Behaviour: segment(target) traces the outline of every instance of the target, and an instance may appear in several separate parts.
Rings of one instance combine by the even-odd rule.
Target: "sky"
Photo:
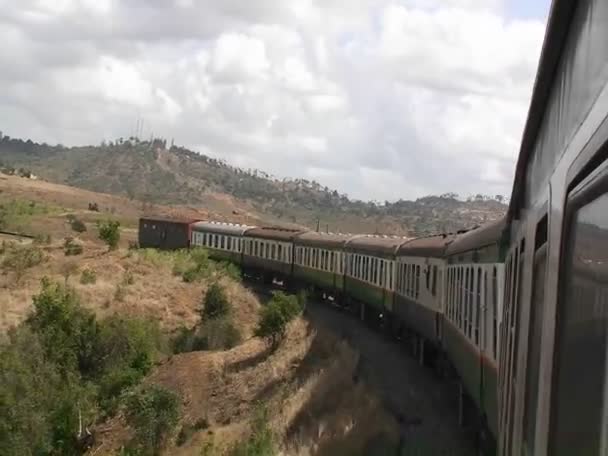
[[[509,195],[549,10],[549,0],[22,0],[0,0],[0,131],[7,135],[53,144],[76,145],[93,144],[135,134],[138,117],[144,120],[142,137],[161,137],[240,167],[261,169],[278,177],[313,179],[355,198],[393,201],[443,193]]]

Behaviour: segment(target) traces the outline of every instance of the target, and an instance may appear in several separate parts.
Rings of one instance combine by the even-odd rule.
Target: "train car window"
[[[416,265],[416,274],[415,293],[415,297],[417,300],[419,296],[420,282],[420,265]]]
[[[284,261],[283,254],[284,254],[283,249],[283,247],[280,243],[277,248],[278,250],[277,254],[278,256],[278,260],[280,261]]]
[[[389,272],[388,270],[389,278],[389,289],[392,290],[393,290],[393,261],[389,261]]]
[[[524,434],[523,445],[529,455],[534,454],[534,449],[536,425],[536,413],[538,401],[538,394],[541,342],[544,301],[545,276],[547,256],[547,215],[537,226],[535,241],[534,265],[532,281],[532,296],[530,308],[528,342],[528,353],[526,373],[525,404],[523,423]]]
[[[430,265],[427,265],[425,272],[424,272],[426,276],[426,289],[430,291],[430,287],[431,267]]]
[[[438,269],[437,265],[434,265],[432,271],[432,295],[435,296],[436,296],[437,290],[437,275]]]
[[[471,318],[470,311],[471,310],[470,303],[470,280],[472,269],[466,266],[465,271],[465,285],[464,283],[465,293],[464,311],[465,319],[465,335],[470,338],[470,322]]]
[[[378,283],[382,288],[384,285],[384,260],[377,260],[379,263],[379,270]]]
[[[493,321],[492,330],[492,352],[494,359],[497,359],[498,351],[497,353],[498,327],[498,290],[497,269],[494,265],[492,275],[492,292],[491,305],[492,323]]]
[[[551,435],[552,453],[556,455],[587,454],[606,454],[607,447],[608,405],[607,377],[608,329],[608,304],[604,298],[608,283],[608,195],[604,181],[603,193],[587,191],[571,203],[573,213],[567,224],[569,230],[564,258],[561,293],[557,311],[558,319],[556,331],[556,372],[552,402],[553,417]]]
[[[480,267],[477,268],[476,296],[477,300],[475,308],[475,320],[474,335],[475,343],[478,347],[480,344],[480,331],[481,313],[482,309],[481,305],[482,281],[482,271]]]
[[[489,305],[488,286],[488,273],[486,269],[483,272],[482,308],[483,310],[482,314],[483,318],[481,321],[481,332],[480,341],[484,351],[487,352],[491,350],[491,348],[488,341],[490,340],[488,335],[491,330],[490,326],[491,320],[491,309]],[[490,354],[494,360],[493,355],[494,354],[490,353]]]
[[[226,247],[228,250],[232,250],[232,237],[228,237],[226,243]]]

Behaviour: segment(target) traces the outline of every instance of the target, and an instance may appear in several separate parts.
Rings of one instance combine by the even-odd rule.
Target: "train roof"
[[[399,247],[412,238],[384,235],[362,235],[360,236],[354,237],[345,243],[345,248],[350,251],[368,254],[394,255]]]
[[[195,219],[182,217],[160,216],[144,216],[140,217],[140,221],[155,222],[164,223],[187,224],[191,224],[196,222],[200,219]]]
[[[306,231],[292,228],[272,227],[256,227],[248,230],[244,234],[245,236],[250,237],[283,241],[292,241],[294,237]]]
[[[504,217],[499,220],[487,223],[479,227],[457,235],[455,239],[449,244],[446,250],[446,256],[449,256],[484,247],[496,243],[500,242],[506,227],[506,218]]]
[[[413,256],[436,257],[443,257],[448,246],[451,243],[456,239],[456,234],[451,233],[426,237],[411,240],[402,245],[398,250],[397,255],[402,256]]]
[[[313,231],[309,231],[298,235],[295,239],[295,243],[298,245],[303,245],[319,247],[334,248],[342,248],[350,240],[360,235],[340,233],[322,233]]]
[[[244,225],[232,223],[228,223],[211,221],[202,221],[193,224],[193,230],[198,231],[218,233],[219,234],[237,235],[239,236],[244,234],[248,230],[255,228],[254,226]]]

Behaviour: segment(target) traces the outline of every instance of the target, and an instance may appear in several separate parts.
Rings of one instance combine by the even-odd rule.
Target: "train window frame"
[[[563,320],[558,317],[564,310],[568,281],[562,279],[569,271],[569,263],[573,247],[571,242],[577,214],[581,210],[608,193],[608,159],[604,158],[603,162],[581,179],[573,179],[574,187],[570,188],[565,201],[561,246],[561,254],[559,266],[559,289],[556,310],[556,317],[555,334],[553,350],[553,369],[551,383],[549,433],[549,451],[554,452],[557,444],[556,432],[558,413],[560,361],[560,353],[563,325]],[[599,452],[604,454],[608,445],[608,430],[606,426],[608,419],[608,362],[605,359],[603,395],[600,399],[602,403],[601,422],[599,433]]]

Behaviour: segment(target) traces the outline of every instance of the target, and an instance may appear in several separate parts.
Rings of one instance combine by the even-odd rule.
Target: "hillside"
[[[50,181],[62,183],[94,191],[126,196],[130,199],[157,204],[179,204],[214,211],[231,206],[234,215],[246,213],[273,223],[288,223],[334,231],[366,233],[423,235],[440,231],[460,229],[499,218],[507,210],[502,196],[491,197],[479,194],[462,200],[454,193],[420,198],[414,201],[401,200],[391,203],[366,202],[353,200],[314,181],[278,179],[258,170],[244,170],[187,149],[174,146],[168,147],[165,140],[140,141],[136,138],[122,139],[97,146],[72,147],[52,146],[3,136],[0,140],[0,166],[10,172],[20,168]]]

